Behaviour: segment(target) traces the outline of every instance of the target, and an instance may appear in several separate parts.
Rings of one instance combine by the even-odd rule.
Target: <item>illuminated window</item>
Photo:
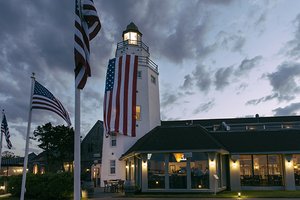
[[[116,161],[114,160],[110,160],[110,174],[115,174],[116,170]]]
[[[141,107],[142,106],[138,105],[136,107],[136,120],[140,121],[141,119]]]
[[[125,33],[124,36],[124,41],[127,41],[128,39],[128,44],[132,44],[137,45],[138,35],[136,32],[127,32],[129,33]]]

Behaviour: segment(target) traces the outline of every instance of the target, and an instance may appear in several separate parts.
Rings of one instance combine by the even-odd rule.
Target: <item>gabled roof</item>
[[[208,152],[211,151],[222,151],[226,150],[218,141],[213,138],[207,130],[197,124],[192,126],[159,126],[155,128],[137,141],[122,157],[123,158],[129,155],[134,153],[153,152],[174,152],[179,151],[179,152],[204,150]]]
[[[253,131],[233,132],[211,132],[211,135],[223,145],[231,154],[235,154],[256,153],[258,154],[263,153],[300,153],[300,129],[282,129],[280,130],[274,130],[270,131],[270,130]]]

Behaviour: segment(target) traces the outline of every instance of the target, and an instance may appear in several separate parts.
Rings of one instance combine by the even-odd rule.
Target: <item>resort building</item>
[[[140,188],[142,192],[218,192],[226,189],[235,191],[244,190],[296,190],[300,188],[300,116],[268,117],[238,118],[195,120],[169,121],[160,121],[160,115],[158,73],[158,67],[150,58],[149,47],[142,42],[142,34],[134,23],[130,23],[123,33],[123,41],[117,44],[116,57],[126,54],[139,56],[138,62],[136,108],[137,115],[136,136],[132,137],[122,135],[117,133],[109,134],[103,134],[103,140],[101,174],[101,183],[103,187],[103,181],[121,179]]]

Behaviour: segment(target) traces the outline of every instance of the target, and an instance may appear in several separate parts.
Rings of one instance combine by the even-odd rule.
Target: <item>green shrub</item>
[[[72,174],[68,173],[49,173],[41,175],[28,174],[26,180],[26,190],[25,197],[29,199],[44,200],[56,199],[58,200],[71,199],[73,191],[73,178]],[[13,176],[9,177],[8,186],[9,192],[14,196],[19,197],[21,192],[22,175],[17,176]]]

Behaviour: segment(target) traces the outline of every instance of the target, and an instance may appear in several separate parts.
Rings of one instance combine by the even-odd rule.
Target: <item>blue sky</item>
[[[300,108],[299,98],[300,88],[300,20],[299,1],[291,0],[251,0],[204,0],[200,1],[192,0],[187,1],[179,0],[122,0],[94,0],[102,23],[102,29],[91,45],[92,75],[82,93],[81,134],[85,135],[92,127],[97,120],[102,120],[102,112],[104,81],[108,60],[114,57],[117,42],[122,41],[122,32],[132,20],[143,34],[143,42],[149,46],[152,59],[159,67],[161,114],[162,120],[219,118],[252,117],[257,113],[261,116],[298,115]],[[51,91],[65,106],[70,113],[71,120],[74,120],[74,71],[73,48],[74,2],[68,0],[54,1],[28,1],[13,0],[0,2],[0,64],[1,68],[0,79],[0,109],[5,109],[10,129],[14,153],[20,156],[24,155],[25,139],[28,114],[31,72],[35,72],[37,80]],[[32,132],[36,126],[45,124],[50,121],[56,126],[65,122],[55,115],[46,111],[34,110],[32,118]],[[30,145],[31,151],[40,152],[33,140]]]

